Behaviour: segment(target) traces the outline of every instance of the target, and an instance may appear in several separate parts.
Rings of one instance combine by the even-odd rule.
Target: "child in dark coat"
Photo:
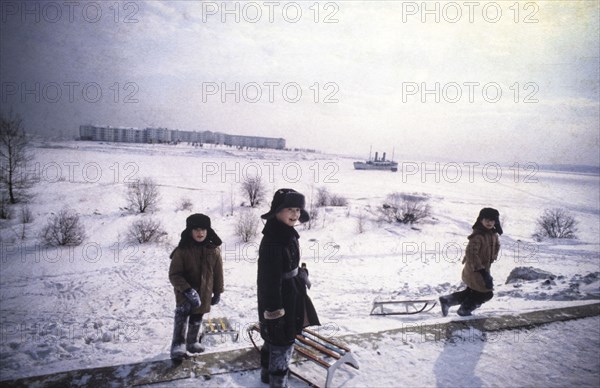
[[[186,351],[192,353],[199,353],[205,351],[199,342],[199,335],[203,314],[208,313],[212,305],[219,303],[221,294],[224,290],[222,261],[220,250],[221,240],[211,227],[210,218],[203,214],[193,214],[186,219],[186,228],[181,234],[181,239],[177,247],[171,254],[171,261],[169,271],[169,279],[174,288],[176,303],[173,337],[171,347],[171,359],[180,360],[186,355]]]
[[[471,312],[493,298],[493,279],[490,273],[491,265],[497,258],[500,248],[499,237],[503,232],[499,219],[499,212],[492,208],[482,208],[474,225],[472,234],[468,236],[469,240],[463,262],[462,280],[468,286],[465,290],[448,295],[439,298],[443,316],[447,316],[450,306],[460,305],[457,313],[461,316],[470,316]]]
[[[299,268],[300,253],[298,241],[299,235],[293,226],[298,222],[305,222],[309,220],[309,214],[304,210],[305,200],[303,195],[291,189],[279,189],[274,195],[270,211],[260,217],[267,220],[262,233],[264,235],[259,248],[257,283],[258,311],[261,331],[261,337],[265,340],[261,352],[261,380],[273,387],[287,387],[289,364],[293,350],[295,336],[301,332],[303,327],[320,324],[316,312],[310,299],[307,294],[308,274],[306,268]]]

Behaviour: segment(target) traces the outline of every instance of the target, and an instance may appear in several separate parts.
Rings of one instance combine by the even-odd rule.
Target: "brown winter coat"
[[[211,298],[213,294],[220,294],[224,291],[223,270],[220,247],[208,246],[191,245],[189,246],[176,248],[171,255],[171,262],[169,270],[169,279],[174,288],[176,303],[178,306],[188,301],[182,293],[190,288],[194,288],[200,296],[201,302],[201,306],[192,310],[191,314],[204,314],[210,312],[211,302]]]
[[[493,290],[486,288],[482,275],[477,271],[483,269],[490,272],[491,265],[497,258],[500,247],[498,235],[494,230],[490,231],[483,229],[483,227],[477,227],[473,229],[473,233],[468,237],[469,241],[466,249],[466,253],[463,262],[462,281],[470,288],[476,291],[483,292],[489,292]]]

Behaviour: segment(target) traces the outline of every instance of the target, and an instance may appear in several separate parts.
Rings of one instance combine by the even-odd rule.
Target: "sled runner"
[[[294,347],[295,351],[309,360],[326,369],[326,379],[324,388],[330,387],[335,371],[344,364],[347,364],[358,370],[360,366],[351,351],[346,345],[320,335],[315,331],[305,328],[300,334],[296,336]],[[290,370],[290,374],[298,378],[312,387],[319,387],[319,385],[306,378],[296,371]],[[260,351],[259,347],[255,342],[251,331],[261,332],[257,323],[248,328],[248,334],[252,343],[257,350]]]
[[[239,337],[239,332],[233,328],[229,320],[225,317],[219,317],[215,318],[209,318],[203,322],[203,335],[231,335],[234,342],[238,342],[237,341]]]
[[[430,299],[428,300],[409,300],[387,301],[374,301],[370,315],[411,315],[429,311],[434,308],[438,301],[434,299]],[[394,306],[400,309],[393,310]]]

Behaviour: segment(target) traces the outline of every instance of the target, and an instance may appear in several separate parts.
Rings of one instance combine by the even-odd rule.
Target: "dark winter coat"
[[[169,279],[174,288],[177,306],[183,304],[188,301],[182,293],[191,287],[196,290],[200,296],[201,302],[201,306],[192,310],[191,314],[204,314],[210,312],[211,302],[211,298],[213,294],[220,294],[224,291],[223,270],[221,254],[220,248],[211,244],[204,244],[191,243],[187,244],[181,244],[175,249],[171,255],[171,261],[169,271]]]
[[[263,233],[263,237],[259,249],[257,281],[258,313],[262,328],[266,320],[264,316],[265,310],[272,312],[282,309],[286,312],[283,317],[285,334],[285,343],[274,345],[283,345],[293,343],[295,337],[305,326],[320,325],[315,309],[307,293],[306,283],[300,275],[285,279],[285,273],[292,273],[298,269],[300,257],[298,240],[299,236],[295,229],[284,224],[275,219],[271,219],[266,223]],[[262,335],[264,339],[269,340],[263,330]]]
[[[462,281],[470,288],[476,291],[483,292],[488,292],[493,290],[486,288],[482,275],[477,271],[484,269],[490,273],[491,264],[496,260],[499,252],[500,246],[498,235],[494,230],[486,230],[483,226],[477,225],[473,228],[473,233],[468,237],[469,241],[466,249],[466,253],[463,262]]]

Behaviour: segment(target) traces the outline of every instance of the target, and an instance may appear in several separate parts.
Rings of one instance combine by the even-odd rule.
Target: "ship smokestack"
[[[378,161],[378,152],[375,152],[375,159],[373,160]]]
[[[385,161],[386,155],[385,151],[383,154],[382,161]]]

